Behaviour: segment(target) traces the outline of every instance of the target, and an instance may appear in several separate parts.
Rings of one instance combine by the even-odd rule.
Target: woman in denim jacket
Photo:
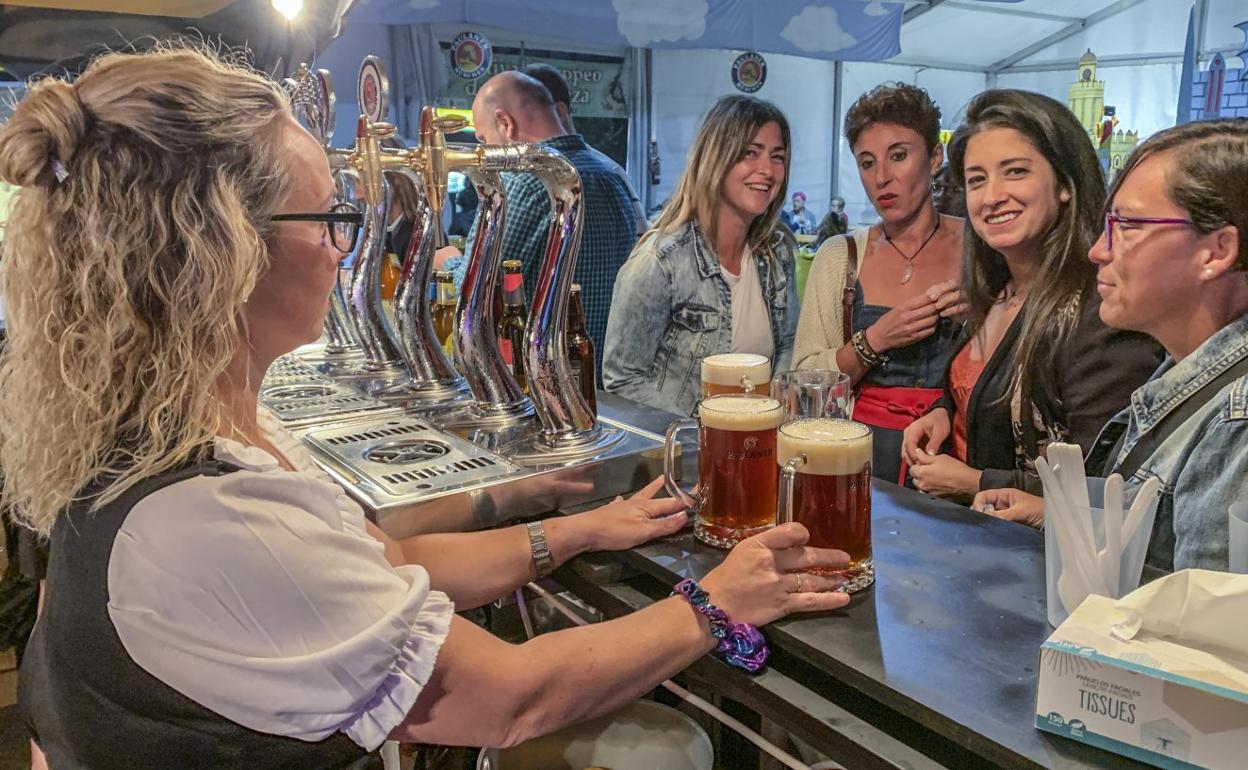
[[[642,238],[617,276],[604,345],[603,377],[605,389],[642,404],[680,414],[691,414],[700,396],[700,360],[707,355],[730,352],[762,354],[771,359],[776,372],[788,369],[798,314],[793,249],[776,229],[785,196],[789,166],[790,132],[786,117],[771,103],[748,96],[727,96],[718,100],[705,117],[696,135],[685,170],[670,200],[652,230]]]
[[[1096,446],[1115,448],[1101,467],[1116,472],[1137,443],[1148,438],[1160,422],[1205,386],[1248,356],[1248,120],[1189,123],[1156,134],[1138,148],[1126,164],[1110,192],[1105,231],[1089,252],[1098,269],[1097,288],[1103,299],[1099,314],[1109,326],[1145,332],[1162,344],[1169,356],[1149,381],[1132,393],[1130,405],[1110,422]],[[1147,478],[1158,477],[1162,489],[1147,562],[1161,569],[1200,568],[1222,570],[1228,569],[1228,507],[1248,498],[1248,375],[1240,374],[1219,387],[1216,394],[1167,434],[1127,481],[1126,496],[1128,502]],[[1043,522],[1043,499],[1013,490],[991,490],[977,496],[976,507],[995,506],[994,515],[1037,525]]]

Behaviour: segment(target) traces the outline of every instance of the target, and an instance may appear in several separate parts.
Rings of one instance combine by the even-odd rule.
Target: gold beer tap
[[[407,152],[408,166],[421,177],[424,193],[435,221],[433,249],[446,245],[446,236],[440,225],[451,171],[465,172],[477,187],[480,202],[477,233],[466,270],[453,333],[455,355],[475,401],[474,405],[458,416],[464,424],[487,424],[501,427],[522,422],[534,414],[534,406],[503,361],[496,335],[492,301],[497,282],[505,200],[500,175],[489,167],[484,146],[449,146],[445,137],[466,127],[467,122],[458,116],[438,117],[432,107],[425,106],[421,114],[418,146]]]

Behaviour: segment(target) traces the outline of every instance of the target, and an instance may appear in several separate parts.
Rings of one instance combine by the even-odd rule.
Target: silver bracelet
[[[539,520],[525,524],[528,532],[533,561],[536,569],[536,576],[539,580],[549,575],[553,570],[554,566],[552,557],[545,535],[543,523]]]

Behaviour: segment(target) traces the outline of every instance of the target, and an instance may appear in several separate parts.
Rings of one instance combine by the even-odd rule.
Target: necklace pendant
[[[907,283],[911,280],[913,274],[912,263],[907,262],[904,269],[900,282],[903,285]]]

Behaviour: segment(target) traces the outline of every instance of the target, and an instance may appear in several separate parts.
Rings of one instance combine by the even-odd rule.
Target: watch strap
[[[542,521],[535,521],[525,524],[528,532],[533,561],[536,568],[536,575],[538,579],[544,578],[552,572],[554,567],[553,560],[547,541]]]

